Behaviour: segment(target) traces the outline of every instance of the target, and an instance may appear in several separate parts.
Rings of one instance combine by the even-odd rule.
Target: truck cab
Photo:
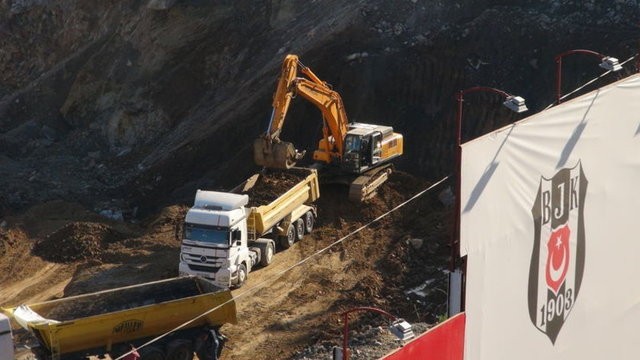
[[[14,359],[14,347],[12,334],[10,321],[8,317],[1,313],[0,314],[0,358],[5,359]]]
[[[256,265],[267,266],[272,262],[276,249],[276,239],[281,249],[287,249],[312,231],[317,214],[313,203],[319,196],[319,184],[316,169],[291,168],[285,176],[295,176],[295,184],[288,184],[283,188],[278,186],[276,179],[284,174],[277,172],[273,174],[265,173],[254,174],[229,192],[197,190],[193,207],[187,212],[183,226],[179,270],[180,275],[197,275],[213,281],[217,286],[226,288],[243,286],[248,274]],[[249,193],[256,190],[279,196],[271,200],[259,197],[249,206]],[[269,180],[270,175],[276,176]]]
[[[180,275],[196,275],[209,279],[219,286],[226,288],[243,285],[248,273],[257,262],[256,254],[249,249],[248,244],[247,217],[246,206],[249,200],[248,195],[198,190],[193,207],[187,212],[184,223],[179,268]]]

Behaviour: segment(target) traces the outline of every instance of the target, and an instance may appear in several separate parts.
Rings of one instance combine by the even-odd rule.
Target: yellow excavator
[[[254,160],[257,165],[267,168],[288,169],[292,167],[304,156],[305,152],[296,150],[293,143],[282,141],[279,137],[292,99],[298,94],[316,106],[322,112],[323,128],[323,137],[319,140],[318,147],[313,153],[314,167],[319,167],[325,180],[350,184],[349,195],[350,200],[362,201],[375,195],[377,188],[385,182],[392,171],[390,161],[403,153],[403,135],[393,132],[393,127],[359,123],[349,123],[342,100],[339,94],[299,61],[298,56],[290,54],[284,60],[281,73],[273,99],[273,110],[267,131],[254,141]],[[303,75],[298,77],[298,70]]]

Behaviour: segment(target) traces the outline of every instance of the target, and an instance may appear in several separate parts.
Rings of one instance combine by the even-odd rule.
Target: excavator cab
[[[357,174],[361,173],[363,169],[365,169],[371,166],[373,161],[371,145],[372,143],[371,134],[348,134],[345,138],[345,145],[342,163],[342,170],[348,173]]]
[[[342,164],[342,170],[348,173],[357,174],[361,174],[370,169],[377,166],[381,163],[386,162],[402,154],[402,136],[393,132],[391,127],[356,123],[351,123],[345,137]]]

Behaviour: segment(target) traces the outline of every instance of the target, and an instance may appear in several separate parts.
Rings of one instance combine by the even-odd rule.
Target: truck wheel
[[[263,255],[260,260],[260,265],[264,266],[264,267],[268,266],[272,262],[274,254],[274,250],[273,245],[269,242],[264,250]]]
[[[314,227],[315,217],[312,211],[308,211],[305,215],[304,217],[305,229],[305,233],[311,233]]]
[[[305,224],[303,219],[301,218],[297,220],[295,224],[296,236],[297,241],[299,241],[303,239],[305,232]]]
[[[164,360],[165,358],[164,352],[159,348],[154,346],[149,346],[142,348],[140,351],[140,360]]]
[[[193,360],[193,350],[190,341],[183,339],[175,339],[168,344],[166,350],[166,360]]]
[[[240,264],[239,266],[238,264],[237,275],[237,279],[236,288],[240,288],[245,282],[247,278],[247,270],[245,265],[244,264]]]
[[[286,235],[282,236],[280,236],[279,241],[280,245],[285,249],[289,248],[294,244],[296,236],[294,227],[291,223],[287,228]]]

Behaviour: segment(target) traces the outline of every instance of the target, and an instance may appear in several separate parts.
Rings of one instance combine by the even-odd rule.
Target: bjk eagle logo
[[[575,167],[558,171],[551,179],[541,177],[538,192],[532,210],[533,219],[535,227],[534,242],[530,266],[528,290],[528,301],[530,318],[536,328],[547,335],[553,344],[572,309],[578,296],[584,272],[585,249],[584,204],[588,181],[587,182],[580,161]]]

